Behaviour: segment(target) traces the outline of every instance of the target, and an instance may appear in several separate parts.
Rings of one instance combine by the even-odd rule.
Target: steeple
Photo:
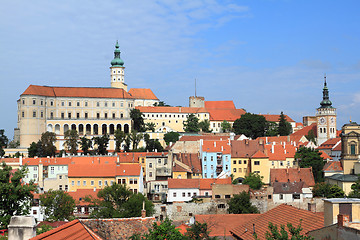
[[[327,87],[326,76],[325,74],[324,78],[324,82],[323,95],[323,99],[320,104],[322,106],[319,108],[332,108],[332,103],[329,99],[329,91]]]
[[[120,58],[120,55],[121,51],[120,51],[118,42],[117,40],[115,47],[114,54],[114,58],[111,62],[112,67],[122,67],[124,65],[124,61]]]

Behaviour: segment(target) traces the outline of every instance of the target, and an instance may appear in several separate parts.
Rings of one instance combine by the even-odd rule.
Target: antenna
[[[324,75],[324,83],[326,87],[326,72]]]

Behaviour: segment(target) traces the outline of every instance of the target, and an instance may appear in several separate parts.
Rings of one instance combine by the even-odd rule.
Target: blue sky
[[[2,116],[0,122],[0,129],[4,128],[8,136],[12,138],[17,119],[17,100],[22,92],[31,84],[55,86],[91,86],[110,87],[109,65],[113,57],[114,44],[118,39],[126,69],[125,80],[130,88],[151,88],[159,98],[169,104],[186,106],[190,95],[194,94],[194,79],[197,79],[197,94],[208,100],[233,100],[237,108],[243,108],[252,113],[268,113],[279,114],[281,110],[297,121],[302,121],[302,116],[314,114],[322,98],[323,77],[326,72],[332,102],[338,113],[338,129],[350,119],[360,122],[360,27],[359,1],[226,1],[205,0],[175,1],[38,1],[14,1],[2,1],[0,11],[0,77],[2,85],[0,91]]]

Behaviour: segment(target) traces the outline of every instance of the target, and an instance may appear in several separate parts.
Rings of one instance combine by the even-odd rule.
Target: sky
[[[360,122],[360,22],[360,1],[345,1],[321,0],[317,1],[263,0],[221,0],[122,1],[118,0],[100,1],[39,1],[2,0],[0,11],[0,104],[1,110],[0,127],[11,140],[17,123],[17,100],[30,84],[37,85],[79,87],[110,87],[110,63],[113,58],[114,45],[118,39],[125,68],[125,80],[129,88],[151,88],[160,100],[174,106],[188,106],[188,96],[194,95],[194,82],[196,78],[198,96],[204,96],[206,100],[233,100],[237,108],[244,108],[247,112],[278,114],[282,111],[300,123],[303,116],[313,116],[322,99],[323,80],[326,73],[331,102],[337,110],[338,129],[350,120]]]

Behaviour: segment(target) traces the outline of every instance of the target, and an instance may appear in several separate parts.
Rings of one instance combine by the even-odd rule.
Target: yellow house
[[[143,173],[142,166],[138,163],[128,163],[126,164],[121,164],[117,166],[116,167],[116,182],[119,184],[126,184],[127,187],[134,193],[143,193]]]
[[[257,151],[251,158],[249,166],[250,166],[250,172],[258,174],[263,177],[263,180],[262,180],[265,184],[269,184],[270,182],[270,170],[269,157],[265,155],[262,151]]]
[[[172,178],[177,179],[197,179],[202,178],[202,174],[201,161],[200,155],[196,153],[173,153],[168,155],[170,156],[168,157],[172,158],[173,165],[172,170]]]

